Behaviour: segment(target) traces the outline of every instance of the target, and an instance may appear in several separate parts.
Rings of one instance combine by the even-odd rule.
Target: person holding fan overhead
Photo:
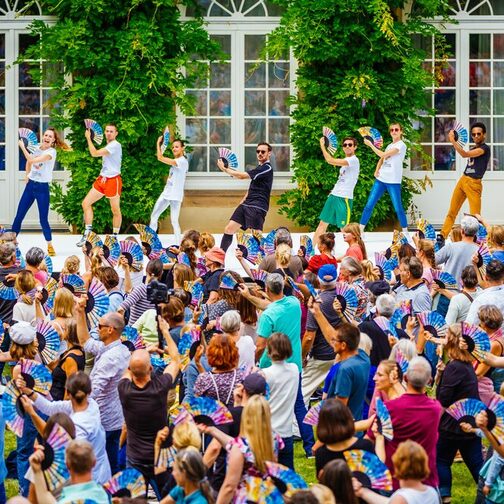
[[[374,151],[379,158],[374,175],[376,179],[370,193],[360,221],[361,232],[363,233],[365,228],[371,217],[373,210],[381,197],[382,197],[386,190],[390,196],[392,203],[400,223],[403,233],[408,237],[407,218],[403,206],[401,196],[401,183],[403,171],[403,165],[407,149],[406,145],[402,139],[402,126],[396,122],[389,125],[389,131],[392,138],[392,143],[388,145],[384,151],[379,149],[366,137],[363,142]]]
[[[55,256],[56,253],[52,244],[52,233],[49,222],[48,217],[50,202],[50,190],[49,185],[52,180],[52,175],[56,160],[57,154],[56,148],[60,148],[66,151],[70,149],[66,143],[60,140],[54,128],[48,128],[43,134],[41,143],[37,146],[31,155],[25,145],[23,139],[19,139],[19,145],[26,159],[25,174],[25,179],[26,185],[18,205],[17,212],[11,230],[17,234],[20,232],[22,223],[27,213],[36,200],[39,212],[39,219],[42,229],[44,237],[47,242],[47,251],[49,256]],[[34,136],[33,132],[29,133]]]

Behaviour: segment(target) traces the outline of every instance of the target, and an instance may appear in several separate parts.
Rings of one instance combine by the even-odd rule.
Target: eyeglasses
[[[355,145],[352,143],[343,143],[343,145],[342,143],[343,147],[352,147]]]
[[[258,154],[264,154],[268,151],[264,150],[261,150],[257,149],[256,152]]]
[[[393,132],[397,132],[401,131],[400,128],[390,128],[390,130],[388,131]]]
[[[471,136],[475,137],[476,136],[482,136],[483,134],[484,133],[477,132],[475,133],[471,133]]]

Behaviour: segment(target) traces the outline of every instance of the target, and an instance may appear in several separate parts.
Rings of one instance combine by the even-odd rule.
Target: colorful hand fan
[[[166,354],[162,357],[157,354],[158,353],[153,353],[150,358],[151,364],[155,370],[162,372],[171,361],[171,358],[167,355]]]
[[[202,283],[198,282],[186,281],[184,284],[184,289],[191,294],[191,304],[196,307],[202,300],[204,296],[204,288]]]
[[[104,489],[113,497],[126,497],[135,498],[145,496],[146,490],[146,483],[144,477],[137,469],[132,468],[128,468],[115,474],[108,482],[103,485]]]
[[[343,282],[336,282],[336,296],[341,305],[343,313],[348,320],[352,320],[355,316],[357,310],[358,304],[358,300],[357,295],[355,289],[348,284]]]
[[[393,271],[399,267],[399,259],[397,254],[395,255],[393,255],[388,259],[387,260],[392,270]],[[385,257],[387,257],[386,255],[385,253]]]
[[[45,285],[41,291],[42,296],[41,303],[47,311],[52,310],[55,295],[58,288],[58,283],[53,277],[49,277]]]
[[[170,419],[171,423],[175,426],[179,424],[183,423],[187,421],[193,422],[193,418],[186,408],[180,404],[170,409]]]
[[[427,220],[422,218],[417,221],[417,227],[419,235],[421,239],[426,239],[432,241],[436,241],[436,232],[433,226]]]
[[[66,449],[72,440],[70,434],[60,425],[56,423],[53,428],[47,440],[43,441],[44,451],[44,459],[41,465],[48,490],[51,492],[64,484],[69,479],[70,475],[65,462],[65,455]]]
[[[19,292],[15,289],[14,284],[14,282],[8,282],[5,280],[1,282],[0,283],[0,299],[11,301],[17,300],[19,296]]]
[[[291,497],[296,491],[308,488],[307,484],[300,475],[299,475],[291,469],[281,464],[269,461],[266,461],[266,474],[272,479],[279,491],[287,497]]]
[[[219,148],[218,153],[219,151],[219,157],[222,161],[224,165],[226,168],[237,169],[238,167],[238,159],[236,154],[230,150],[226,148]]]
[[[42,362],[47,365],[55,360],[58,356],[60,345],[60,339],[58,334],[51,324],[40,319],[37,324],[36,334],[38,342],[38,353],[40,354]]]
[[[431,268],[432,277],[434,282],[442,289],[454,290],[458,290],[457,280],[449,273],[444,271],[436,270],[438,269]]]
[[[413,315],[412,305],[410,300],[401,302],[394,312],[390,320],[392,326],[400,328],[405,330],[407,322],[409,316]]]
[[[204,258],[198,258],[196,268],[196,274],[198,277],[202,277],[208,272],[208,268],[206,267]]]
[[[117,265],[119,258],[121,254],[121,249],[117,237],[113,235],[106,235],[103,247],[104,256],[110,265],[114,267]]]
[[[416,314],[417,320],[424,328],[427,331],[437,338],[444,338],[448,327],[444,318],[442,315],[435,311],[427,311]]]
[[[393,269],[390,262],[386,258],[384,254],[375,251],[375,265],[379,270],[381,279],[388,281],[392,280],[393,273]]]
[[[67,288],[71,292],[76,296],[79,296],[86,293],[85,283],[83,279],[79,275],[75,274],[61,274],[59,280],[59,286]]]
[[[373,319],[373,322],[377,324],[380,329],[387,335],[392,335],[396,337],[397,337],[397,332],[395,326],[392,325],[389,319],[383,316],[378,316]]]
[[[477,399],[471,398],[468,398],[457,401],[444,410],[446,412],[460,423],[464,422],[471,424],[474,428],[475,424],[475,416],[482,411],[486,411],[486,407],[484,403]]]
[[[321,408],[323,404],[323,401],[320,401],[309,409],[302,422],[308,425],[317,426],[318,424],[320,412]]]
[[[89,231],[86,235],[86,243],[85,241],[86,254],[89,255],[91,251],[94,247],[99,247],[103,249],[103,245],[104,245],[99,235],[98,235],[92,231]]]
[[[121,255],[125,257],[129,265],[133,270],[137,271],[141,271],[143,267],[143,255],[142,248],[136,243],[132,241],[127,240],[127,241],[119,241]]]
[[[252,278],[257,285],[262,289],[266,288],[265,287],[266,279],[268,275],[268,272],[258,269],[252,269],[251,272]]]
[[[25,359],[20,363],[21,374],[26,384],[26,387],[44,395],[48,394],[52,384],[52,374],[44,365],[33,360]]]
[[[18,133],[20,138],[24,143],[27,150],[32,154],[39,146],[38,138],[35,133],[31,130],[27,128],[19,128]]]
[[[266,235],[266,236],[262,238],[261,243],[261,247],[266,255],[274,254],[275,250],[275,244],[276,234],[277,230],[275,229],[271,231]]]
[[[199,397],[193,397],[188,400],[183,402],[182,404],[192,416],[196,423],[202,423],[206,425],[220,425],[233,422],[233,418],[227,407],[222,403],[206,396],[201,396]]]
[[[178,351],[180,355],[188,355],[194,343],[199,343],[201,338],[201,329],[194,327],[193,328],[181,334],[178,345]]]
[[[161,447],[156,461],[155,462],[155,468],[167,470],[168,468],[172,468],[174,463],[177,452],[176,448],[172,446],[165,447]]]
[[[248,476],[245,481],[245,489],[243,499],[241,499],[241,495],[237,498],[237,502],[244,502],[258,504],[282,504],[285,502],[283,496],[270,478],[264,479],[257,476]]]
[[[164,153],[169,146],[170,144],[170,132],[168,126],[166,126],[163,132],[163,140],[161,146],[161,153],[164,154]]]
[[[144,349],[146,346],[144,341],[142,337],[134,327],[128,325],[124,327],[124,329],[121,335],[121,342],[132,352],[138,349]]]
[[[479,361],[483,361],[486,353],[490,351],[491,347],[491,343],[488,334],[477,326],[465,322],[461,322],[461,335],[468,346],[468,351]]]
[[[380,132],[376,128],[368,127],[362,127],[358,129],[359,134],[365,139],[367,139],[373,143],[376,148],[381,149],[383,145],[383,138]]]
[[[376,400],[376,417],[378,421],[378,430],[387,440],[391,441],[393,438],[393,428],[391,419],[390,414],[382,399],[378,397]]]
[[[504,444],[504,401],[501,396],[494,395],[488,404],[487,412],[488,420],[488,428],[496,438],[499,444]]]
[[[287,283],[289,284],[293,291],[293,294],[303,303],[305,299],[303,294],[296,283],[295,282],[291,277],[287,276],[286,279]]]
[[[457,142],[460,147],[462,147],[468,142],[469,138],[468,131],[461,123],[456,121],[453,125],[452,129],[454,132],[455,141]]]
[[[302,251],[304,256],[308,261],[313,257],[315,253],[312,240],[311,239],[308,235],[302,235],[300,238],[300,248]]]
[[[20,400],[21,393],[12,379],[5,388],[2,397],[2,406],[3,416],[6,423],[11,430],[16,436],[21,437],[23,433],[25,412]]]
[[[186,253],[182,252],[177,255],[177,261],[179,264],[183,264],[191,268],[191,262],[189,257]]]
[[[224,274],[222,278],[219,287],[220,289],[233,290],[237,290],[238,288],[238,283],[235,279],[231,274]]]
[[[53,263],[51,258],[49,255],[45,255],[45,256],[42,262],[45,264],[49,278],[51,276],[53,272]]]
[[[351,450],[342,452],[345,458],[349,468],[353,472],[353,476],[365,487],[377,490],[389,491],[393,490],[391,473],[375,454],[364,450]]]
[[[105,286],[97,279],[93,278],[89,286],[87,293],[87,300],[85,310],[89,326],[93,329],[98,324],[98,320],[106,313],[108,312],[110,304],[110,300]]]
[[[336,136],[334,132],[328,127],[323,127],[323,129],[324,143],[326,148],[331,155],[334,155],[338,146],[338,141]]]
[[[86,128],[90,130],[91,132],[91,140],[95,142],[98,146],[99,145],[103,142],[103,138],[104,136],[102,127],[95,121],[91,119],[85,119],[84,121]]]
[[[404,375],[407,371],[409,366],[409,362],[405,356],[401,351],[400,349],[397,349],[395,356],[395,359],[401,370],[403,374]]]
[[[202,304],[201,307],[201,311],[200,315],[198,319],[198,324],[201,325],[205,324],[205,321],[208,322],[208,305],[206,304]]]
[[[140,239],[142,246],[145,250],[145,254],[151,259],[157,259],[164,250],[161,241],[156,233],[153,229],[146,225],[140,224],[135,224],[135,228],[136,228],[140,235]]]
[[[237,246],[242,253],[244,259],[245,259],[254,265],[258,265],[264,257],[264,253],[261,249],[258,239],[252,235],[242,233],[237,234]]]
[[[491,260],[492,260],[492,256],[488,248],[487,244],[484,242],[480,244],[477,252],[478,258],[477,266],[479,269],[481,274],[484,275],[486,274],[486,267]]]
[[[26,262],[23,256],[19,247],[16,247],[16,259],[15,266],[24,269],[26,268]]]
[[[478,229],[478,231],[476,237],[476,241],[479,245],[487,240],[488,233],[487,230],[484,225],[480,223]]]

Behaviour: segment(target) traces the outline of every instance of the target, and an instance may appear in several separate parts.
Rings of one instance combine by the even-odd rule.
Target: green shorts
[[[335,196],[331,194],[328,197],[320,215],[320,220],[327,223],[334,225],[341,229],[350,222],[351,212],[354,200]]]

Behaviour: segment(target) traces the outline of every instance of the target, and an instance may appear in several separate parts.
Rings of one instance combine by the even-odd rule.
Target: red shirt
[[[307,269],[313,273],[317,274],[319,269],[324,265],[329,264],[334,264],[337,268],[337,261],[336,259],[325,254],[318,255],[314,255],[309,261]]]

